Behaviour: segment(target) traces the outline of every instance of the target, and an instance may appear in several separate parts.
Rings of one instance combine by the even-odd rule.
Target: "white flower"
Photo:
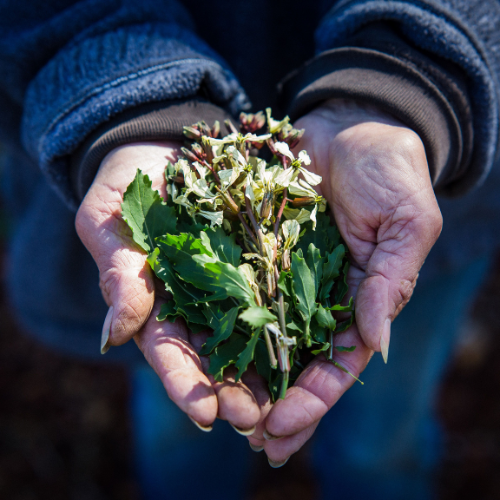
[[[210,212],[206,211],[199,211],[198,214],[203,216],[211,221],[211,227],[218,226],[222,225],[224,219],[223,218],[223,212],[221,211]]]
[[[321,183],[322,179],[322,177],[307,170],[302,167],[298,168],[304,177],[304,178],[310,185],[315,186]]]
[[[316,218],[316,214],[318,210],[318,205],[315,205],[315,206],[313,210],[310,215],[310,219],[313,223],[312,228],[314,230],[316,229],[316,225],[317,221]]]
[[[284,209],[283,214],[288,220],[296,220],[300,224],[310,221],[310,212],[304,208],[300,209],[287,208]]]
[[[291,160],[291,166],[278,177],[277,182],[284,187],[287,187],[292,181],[296,179],[299,173],[302,173],[306,181],[313,186],[318,185],[322,180],[321,176],[315,174],[302,167],[302,163],[310,166],[311,160],[306,151],[302,150],[299,154],[296,160],[287,143],[282,142],[278,142],[274,145],[277,151]]]
[[[271,108],[266,108],[267,121],[268,123],[269,129],[272,135],[273,134],[277,133],[289,124],[289,118],[287,115],[283,120],[279,121],[278,121],[272,118],[271,113]]]
[[[292,168],[285,169],[283,169],[281,173],[277,176],[275,180],[277,184],[283,187],[288,187],[293,178],[297,176],[296,171]]]
[[[300,162],[306,165],[310,165],[311,164],[311,160],[309,156],[305,150],[303,150],[299,152],[298,156],[298,160],[302,161]]]
[[[300,226],[299,222],[295,219],[287,220],[282,224],[282,232],[285,239],[284,248],[287,249],[291,249],[297,242],[299,238],[300,232]]]
[[[274,146],[277,151],[281,154],[287,157],[291,160],[293,161],[295,159],[293,154],[290,150],[288,144],[284,142],[276,142]]]

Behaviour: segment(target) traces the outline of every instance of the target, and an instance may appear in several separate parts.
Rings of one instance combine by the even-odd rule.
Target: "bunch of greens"
[[[164,200],[152,189],[150,179],[139,170],[124,195],[122,216],[132,231],[134,241],[148,254],[148,263],[171,295],[171,300],[164,304],[157,319],[173,321],[182,316],[192,332],[214,330],[199,354],[210,357],[209,372],[220,382],[226,368],[235,364],[237,381],[253,361],[260,375],[267,380],[273,399],[284,396],[288,385],[296,379],[309,359],[322,352],[340,368],[345,369],[332,359],[333,349],[350,352],[354,347],[335,346],[335,335],[346,330],[353,322],[352,298],[346,306],[340,305],[347,291],[346,276],[349,264],[339,233],[326,214],[327,203],[313,188],[321,182],[321,177],[304,168],[311,163],[306,151],[300,151],[296,158],[291,151],[298,143],[304,131],[292,128],[288,117],[281,121],[274,120],[268,108],[265,114],[241,114],[239,131],[229,122],[225,123],[231,133],[219,139],[219,122],[210,129],[204,121],[184,129],[187,143],[182,156],[175,164],[169,162],[165,171],[168,199]],[[348,319],[341,322],[334,318],[333,311],[348,313]],[[267,134],[255,134],[267,124]],[[270,161],[259,157],[260,152],[266,154]]]

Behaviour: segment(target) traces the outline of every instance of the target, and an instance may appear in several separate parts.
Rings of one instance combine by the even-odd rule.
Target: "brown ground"
[[[4,300],[0,297],[0,480],[0,499],[13,500],[141,500],[130,466],[131,445],[127,411],[128,386],[125,373],[119,369],[72,361],[48,351],[21,333],[10,316]],[[441,500],[500,500],[500,462],[500,365],[497,361],[500,357],[500,260],[489,282],[484,288],[474,307],[474,321],[468,326],[442,388],[437,408],[447,429],[447,453],[439,474],[439,490]],[[306,465],[307,450],[296,456],[283,469],[273,470],[268,467],[263,454],[255,455],[257,471],[252,500],[314,500],[315,494]]]

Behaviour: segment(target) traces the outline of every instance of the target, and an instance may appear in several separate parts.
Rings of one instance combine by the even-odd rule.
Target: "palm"
[[[356,323],[338,339],[340,345],[357,345],[357,350],[347,354],[336,353],[336,360],[357,375],[363,371],[373,352],[383,350],[386,358],[390,332],[390,323],[410,298],[418,272],[427,254],[437,238],[441,228],[441,217],[431,185],[424,149],[418,136],[394,120],[374,110],[360,107],[353,103],[332,101],[308,114],[296,123],[297,128],[305,128],[306,132],[299,149],[306,149],[312,160],[311,169],[323,177],[321,188],[323,194],[329,202],[339,229],[350,250],[352,262],[348,278],[350,288],[348,296],[355,296],[356,312]],[[285,401],[278,401],[266,419],[266,429],[273,434],[284,438],[265,443],[266,452],[280,461],[299,449],[312,434],[320,419],[352,384],[354,380],[319,355],[304,371],[294,386],[289,390]]]
[[[149,363],[159,376],[172,400],[194,420],[203,427],[210,426],[217,416],[228,421],[234,426],[245,431],[253,429],[259,421],[269,399],[264,383],[254,372],[245,373],[244,382],[234,383],[234,374],[228,372],[223,383],[216,383],[212,377],[207,375],[207,360],[198,357],[197,352],[206,338],[206,334],[191,335],[183,321],[157,323],[156,316],[165,296],[164,285],[158,286],[146,261],[146,256],[134,243],[121,217],[121,205],[126,188],[133,179],[138,167],[152,179],[152,187],[165,197],[164,169],[168,158],[173,161],[178,151],[178,144],[156,144],[150,143],[129,145],[115,150],[104,160],[94,182],[82,204],[77,215],[76,225],[79,236],[94,258],[99,268],[101,289],[106,302],[114,308],[111,324],[110,345],[121,345],[133,337]]]

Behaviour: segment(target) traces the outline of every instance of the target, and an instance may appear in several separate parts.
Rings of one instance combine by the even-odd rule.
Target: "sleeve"
[[[71,160],[88,136],[105,124],[134,109],[142,108],[148,114],[155,108],[172,129],[171,112],[164,111],[173,104],[200,98],[213,106],[207,114],[224,117],[248,107],[248,100],[237,80],[224,61],[194,33],[192,22],[184,7],[174,0],[110,1],[91,0],[71,1],[51,0],[41,3],[28,0],[24,2],[4,1],[0,7],[0,90],[14,106],[22,110],[19,140],[32,159],[36,161],[49,181],[70,208],[76,209],[81,198],[81,190],[93,173],[83,173]]]
[[[448,0],[406,1],[338,1],[324,18],[316,33],[317,56],[287,77],[280,85],[282,101],[292,116],[298,117],[328,98],[337,97],[352,98],[377,105],[388,111],[418,133],[424,143],[432,179],[437,193],[452,196],[461,195],[483,182],[496,160],[499,128],[498,121],[498,106],[500,55],[498,48],[500,37],[494,21],[500,19],[500,3],[491,0],[483,1]]]

